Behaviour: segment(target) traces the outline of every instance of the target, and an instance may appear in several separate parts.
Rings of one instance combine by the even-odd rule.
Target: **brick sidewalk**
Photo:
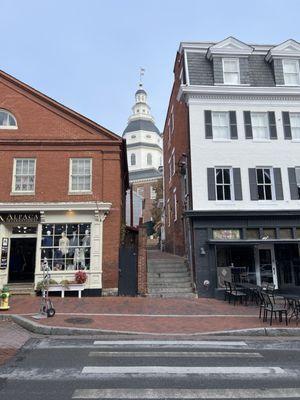
[[[6,362],[12,357],[16,354],[16,353],[24,344],[31,336],[28,332],[12,322],[0,319],[0,366]]]
[[[213,299],[177,299],[109,297],[91,297],[79,299],[74,297],[63,298],[52,297],[57,314],[52,318],[37,321],[38,323],[50,326],[89,328],[122,332],[135,332],[157,334],[190,334],[242,329],[269,327],[269,323],[263,323],[258,317],[258,308],[254,306],[231,305],[226,302]],[[38,313],[40,298],[28,296],[14,296],[11,302],[10,313],[24,315],[31,320],[30,315]],[[274,322],[273,327],[285,327],[284,323]],[[294,320],[288,327],[296,327]],[[82,320],[72,320],[72,318],[79,318]]]

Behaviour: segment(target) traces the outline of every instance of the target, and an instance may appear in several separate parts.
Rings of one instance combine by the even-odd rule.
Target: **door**
[[[256,247],[255,251],[257,284],[260,285],[264,282],[270,283],[274,284],[276,289],[278,289],[278,284],[276,264],[274,248],[274,245],[270,244],[271,245],[261,245]]]
[[[10,252],[9,269],[9,282],[33,282],[34,280],[35,265],[36,249],[36,238],[11,238]]]

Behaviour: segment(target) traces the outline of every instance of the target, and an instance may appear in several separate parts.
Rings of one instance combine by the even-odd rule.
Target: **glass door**
[[[256,265],[256,270],[257,280],[258,286],[265,282],[266,283],[273,283],[278,290],[278,284],[276,264],[275,258],[274,247],[273,245],[261,245],[256,247],[255,257]]]

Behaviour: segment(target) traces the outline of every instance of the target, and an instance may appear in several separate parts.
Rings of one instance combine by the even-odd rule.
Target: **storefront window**
[[[264,240],[271,239],[275,239],[276,237],[276,230],[272,228],[265,228],[267,229],[263,229],[263,234],[262,239],[266,239]]]
[[[55,271],[82,270],[88,270],[90,267],[90,238],[91,224],[43,224],[42,229],[42,235],[41,258],[42,269],[48,266],[50,270]]]
[[[293,237],[293,233],[291,228],[283,228],[281,229],[280,230],[280,239],[292,239]]]
[[[296,238],[299,239],[300,239],[300,228],[296,228]]]
[[[247,239],[259,239],[259,229],[247,229],[246,234]]]

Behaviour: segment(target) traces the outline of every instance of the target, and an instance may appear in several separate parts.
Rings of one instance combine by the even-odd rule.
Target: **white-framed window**
[[[170,228],[171,220],[171,212],[170,199],[168,199],[167,202],[167,211],[168,225]]]
[[[142,187],[138,187],[136,191],[139,196],[144,197],[144,188]]]
[[[214,139],[229,140],[230,138],[229,112],[212,112],[212,123],[213,137]]]
[[[300,85],[299,63],[299,61],[297,60],[283,59],[283,69],[284,81],[285,85],[292,86],[296,86]]]
[[[152,165],[152,155],[153,154],[149,153],[147,155],[147,165],[150,166]]]
[[[224,84],[232,85],[236,85],[240,84],[240,76],[239,63],[239,59],[233,58],[224,58],[222,59],[223,69],[223,80]]]
[[[132,166],[136,165],[136,157],[135,153],[132,153],[130,157],[131,165]]]
[[[174,208],[174,222],[177,221],[177,202],[176,187],[173,191]]]
[[[298,113],[290,113],[290,122],[292,137],[293,139],[300,140],[300,114]]]
[[[215,167],[215,173],[216,195],[216,199],[221,201],[228,200],[232,200],[233,196],[232,183],[233,179],[232,178],[232,168],[230,167]]]
[[[258,200],[271,200],[274,198],[273,187],[273,169],[268,167],[257,167],[256,170],[257,192],[258,190]]]
[[[69,188],[70,192],[91,192],[92,188],[92,159],[88,158],[75,158],[70,160],[70,183]]]
[[[269,125],[268,120],[268,116],[267,112],[251,112],[251,120],[253,136],[253,139],[260,140],[266,140],[270,139]]]
[[[296,182],[298,190],[298,197],[300,200],[300,167],[297,167],[295,168]]]
[[[14,159],[14,168],[13,177],[12,192],[19,193],[24,193],[24,194],[28,193],[32,194],[35,190],[35,186],[36,164],[36,159]]]
[[[151,200],[155,200],[157,196],[156,192],[152,186],[150,186],[150,198]]]
[[[11,113],[6,110],[2,109],[0,109],[0,129],[17,129],[17,123],[16,119]]]

